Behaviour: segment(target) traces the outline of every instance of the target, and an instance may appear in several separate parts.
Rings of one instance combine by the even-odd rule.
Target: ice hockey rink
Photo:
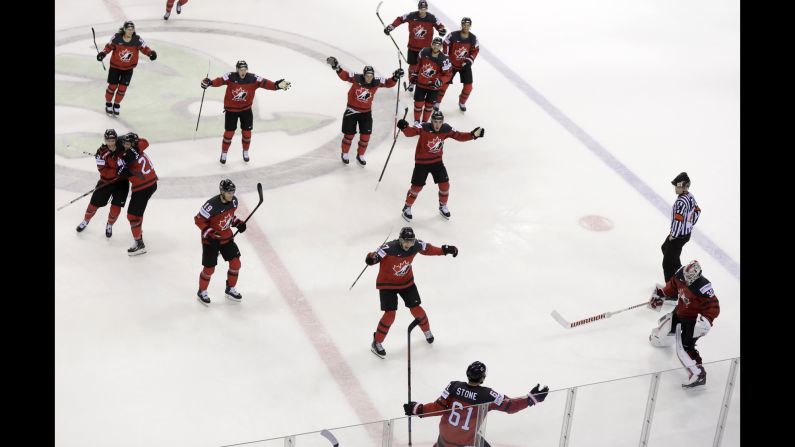
[[[399,137],[378,190],[376,185],[392,142],[396,89],[380,89],[375,97],[373,134],[365,168],[340,163],[341,120],[348,88],[324,62],[329,55],[354,72],[372,64],[380,77],[398,69],[397,52],[375,14],[378,0],[192,1],[164,22],[164,0],[59,0],[55,2],[55,207],[93,188],[98,177],[92,156],[106,128],[136,132],[151,143],[148,153],[161,180],[142,221],[147,255],[127,257],[132,238],[124,210],[108,240],[103,231],[109,207],[101,208],[83,233],[74,232],[87,207],[89,196],[55,213],[55,440],[57,446],[221,446],[370,422],[370,426],[334,430],[343,447],[381,445],[381,420],[394,418],[394,445],[407,445],[407,423],[401,406],[407,399],[406,328],[413,318],[401,302],[381,360],[368,349],[381,314],[372,266],[349,291],[368,253],[406,224],[399,216],[410,182],[416,138]],[[569,446],[638,446],[652,373],[664,370],[648,446],[712,446],[731,359],[740,356],[740,101],[739,0],[510,1],[436,0],[429,7],[452,32],[467,15],[482,47],[473,67],[474,88],[465,113],[458,111],[459,78],[448,90],[441,107],[449,124],[462,131],[485,127],[485,138],[468,142],[446,141],[444,158],[450,177],[449,222],[437,213],[437,187],[429,179],[413,208],[415,233],[426,243],[457,245],[459,257],[415,257],[414,274],[436,341],[429,346],[417,330],[412,337],[412,400],[433,402],[450,380],[464,380],[466,366],[477,359],[489,366],[485,385],[509,396],[525,395],[537,382],[554,390],[544,403],[515,414],[490,413],[485,438],[495,447],[559,445],[567,388],[579,386]],[[573,329],[564,329],[549,315],[553,308],[572,321],[648,300],[653,284],[663,282],[661,245],[669,229],[670,207],[676,197],[670,180],[686,170],[702,214],[681,261],[699,260],[720,301],[721,312],[709,334],[698,342],[709,376],[705,390],[682,391],[686,375],[673,349],[651,347],[647,336],[662,314],[642,307]],[[227,176],[236,183],[243,217],[257,204],[256,183],[264,184],[264,202],[236,241],[241,249],[240,304],[224,299],[226,263],[220,258],[209,288],[212,304],[207,308],[195,300],[201,263],[200,234],[192,218]],[[246,59],[250,71],[271,80],[283,78],[293,83],[288,91],[257,90],[250,164],[242,162],[240,131],[235,134],[226,166],[219,165],[224,88],[207,89],[199,130],[194,134],[201,96],[200,79],[232,71],[238,59]],[[104,114],[105,73],[97,60],[90,27],[94,26],[100,49],[127,18],[159,57],[153,62],[142,55],[117,120]],[[740,381],[736,382],[721,446],[740,446]],[[436,438],[438,417],[412,421],[412,444],[431,447]],[[416,0],[385,0],[379,12],[387,23],[417,7]],[[295,438],[298,447],[330,445],[313,433]],[[392,33],[404,53],[408,34],[404,25]],[[399,108],[412,107],[411,97],[401,89]],[[283,446],[284,440],[245,445]]]

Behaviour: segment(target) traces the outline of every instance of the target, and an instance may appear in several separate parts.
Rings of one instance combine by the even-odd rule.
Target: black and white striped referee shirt
[[[701,209],[699,208],[693,195],[689,192],[678,196],[673,206],[672,213],[672,219],[670,233],[673,237],[682,237],[690,234],[701,213]]]

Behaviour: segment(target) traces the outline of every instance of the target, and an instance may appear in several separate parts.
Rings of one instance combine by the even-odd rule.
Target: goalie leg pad
[[[649,339],[650,345],[657,347],[667,347],[675,344],[674,336],[671,332],[671,328],[673,316],[672,311],[659,319],[660,323],[657,328],[652,329]]]

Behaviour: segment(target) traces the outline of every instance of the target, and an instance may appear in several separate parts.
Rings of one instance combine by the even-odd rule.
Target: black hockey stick
[[[201,100],[199,113],[197,119],[197,123],[196,128],[194,134],[194,140],[198,130],[200,118],[203,105],[203,101],[205,97],[206,92],[207,88],[204,88],[203,91],[202,98]],[[209,78],[210,65],[210,61],[208,61],[208,71],[206,77],[207,78]]]
[[[396,104],[394,120],[393,137],[395,139],[397,132],[397,118],[399,106],[400,90],[400,80],[403,76],[397,78],[396,85]],[[402,63],[399,57],[399,69],[402,69]]]
[[[381,173],[378,180],[375,190],[377,190],[383,177],[389,160],[397,139],[400,134],[399,130],[395,135],[393,142]],[[403,121],[406,117],[408,112],[408,107],[406,107],[404,111]]]
[[[92,33],[95,47],[98,53],[100,52],[97,45],[96,40],[96,34],[94,29],[92,26]],[[104,61],[100,60],[100,61],[102,64],[103,70],[106,71],[106,67],[104,65]]]
[[[335,436],[329,431],[329,430],[325,429],[320,432],[320,435],[327,439],[328,441],[332,443],[333,447],[339,447],[339,443]]]
[[[411,352],[410,348],[411,344],[410,335],[411,337],[411,332],[419,323],[419,319],[415,318],[412,322],[408,327],[407,334],[407,342],[408,340],[407,348],[408,370],[408,402],[411,403]],[[411,428],[412,420],[409,416],[408,423],[408,445],[412,447],[412,440],[411,436],[412,432]]]
[[[59,211],[64,208],[71,204],[88,195],[111,184],[112,184],[119,180],[119,178],[94,188],[76,198],[65,204],[56,209]]]
[[[362,275],[369,266],[370,265],[366,265],[357,277],[350,287],[349,290],[353,289],[352,288],[358,281]],[[380,245],[382,246],[385,244],[391,234],[393,227],[391,227],[389,232],[383,243]]]
[[[248,221],[260,206],[263,202],[263,192],[262,185],[261,183],[257,183],[257,189],[259,197],[259,201],[255,208],[253,209],[249,215],[243,222],[245,225]],[[239,227],[235,232],[232,237],[235,237],[238,233],[239,231]]]
[[[408,63],[405,57],[397,44],[391,34],[388,34],[388,35],[398,50],[399,53],[402,59],[408,64]],[[383,20],[381,19],[379,11],[383,1],[380,1],[377,7],[376,14],[383,27],[386,28],[386,26]]]

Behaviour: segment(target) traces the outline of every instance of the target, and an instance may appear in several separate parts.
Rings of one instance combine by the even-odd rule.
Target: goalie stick
[[[327,439],[333,446],[334,447],[338,447],[339,443],[335,436],[334,436],[329,430],[325,429],[320,432],[320,435]]]
[[[590,317],[580,320],[572,322],[571,323],[566,320],[555,310],[551,311],[551,316],[560,324],[565,328],[572,328],[610,317],[613,315],[640,307],[648,305],[648,301],[644,301],[643,303],[637,304],[617,311],[607,312]]]

